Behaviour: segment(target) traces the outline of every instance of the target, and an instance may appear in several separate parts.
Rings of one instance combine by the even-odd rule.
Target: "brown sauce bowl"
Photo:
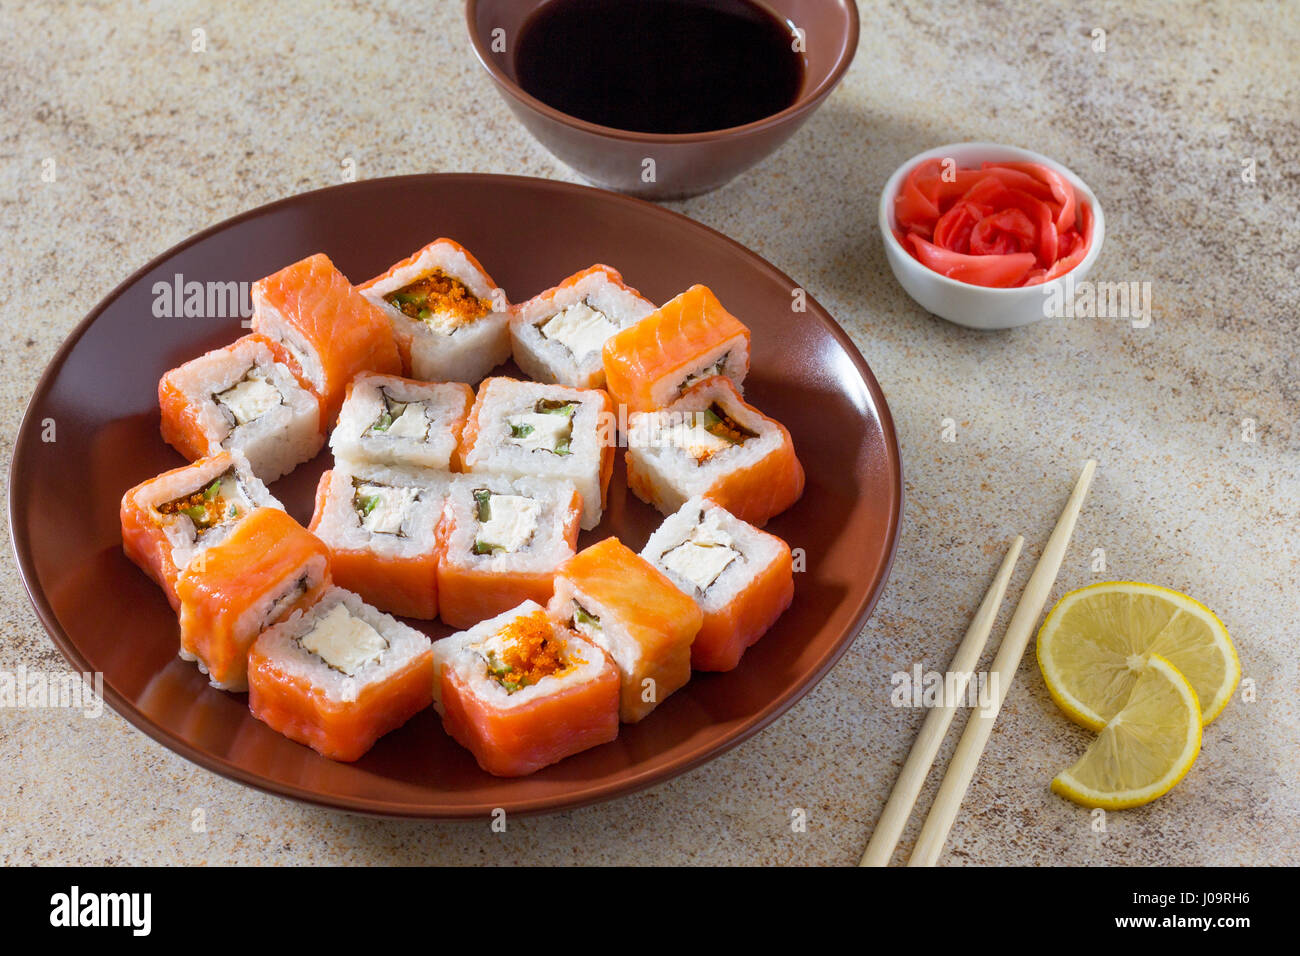
[[[854,0],[757,0],[772,14],[793,27],[804,32],[804,82],[794,102],[782,111],[745,125],[696,133],[662,134],[627,131],[591,123],[561,112],[532,96],[519,85],[514,62],[515,44],[529,18],[549,0],[466,0],[466,18],[473,49],[512,112],[545,148],[591,183],[648,199],[679,199],[703,193],[723,185],[780,147],[827,97],[843,77],[855,54],[859,36],[859,16]]]

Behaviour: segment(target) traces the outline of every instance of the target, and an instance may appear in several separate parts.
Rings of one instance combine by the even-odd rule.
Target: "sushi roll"
[[[493,775],[511,777],[529,774],[574,754],[614,740],[618,734],[620,681],[617,669],[600,648],[549,617],[541,606],[528,600],[516,608],[434,643],[435,703],[447,733],[473,754],[481,768]]]
[[[750,359],[750,330],[723,307],[709,288],[696,284],[638,323],[614,335],[604,344],[603,357],[607,388],[614,400],[634,412],[652,411],[670,405],[697,381],[716,376],[725,376],[740,390],[748,371]]]
[[[617,425],[609,397],[603,390],[574,388],[495,377],[482,382],[462,436],[461,456],[465,473],[498,474],[513,478],[533,476],[572,481],[583,498],[582,529],[593,529],[600,521],[613,467]]]
[[[289,368],[277,359],[269,340],[258,334],[245,335],[225,348],[213,350],[164,374],[158,386],[162,438],[192,461],[233,449],[243,452],[257,477],[268,484],[315,456],[325,441],[321,403],[315,394],[303,387]]]
[[[436,532],[446,493],[446,478],[436,472],[390,466],[340,462],[320,477],[310,529],[330,550],[333,581],[381,610],[397,615],[432,620],[438,613],[436,570],[440,548]]]
[[[783,540],[747,524],[706,498],[696,496],[685,503],[679,511],[667,518],[650,538],[640,554],[700,605],[704,620],[690,651],[693,670],[726,671],[736,667],[746,649],[755,644],[791,604],[794,593],[791,550]]]
[[[563,564],[556,574],[554,594],[548,608],[550,614],[604,649],[611,656],[621,675],[620,716],[623,722],[638,722],[689,679],[691,671],[691,646],[704,620],[697,603],[679,590],[667,576],[612,536],[587,548]]]
[[[720,376],[697,383],[664,411],[630,414],[626,461],[628,487],[641,499],[668,516],[695,495],[705,495],[745,522],[759,526],[794,503],[802,495],[805,477],[787,428],[745,403],[732,382]]]
[[[574,556],[582,511],[582,498],[570,481],[478,475],[458,478],[452,484],[444,508],[440,535],[443,547],[438,560],[437,579],[441,619],[452,627],[465,628],[501,613],[528,599],[544,604],[551,597],[555,570],[564,560]]]
[[[257,507],[284,509],[252,472],[243,454],[236,450],[219,454],[164,473],[127,491],[121,501],[120,516],[124,553],[162,588],[175,611],[180,607],[175,587],[178,575],[195,556],[225,539]]]
[[[392,325],[406,373],[417,380],[477,382],[510,357],[509,308],[502,294],[475,258],[458,243],[441,237],[359,287],[360,291],[387,315]]]
[[[323,420],[327,429],[334,423],[349,383],[361,371],[400,374],[401,362],[390,325],[383,313],[358,291],[324,254],[315,254],[254,283],[252,290],[253,309],[252,328],[271,339],[283,360],[321,400]]]
[[[654,304],[623,283],[621,275],[610,267],[598,264],[567,278],[558,285],[513,308],[510,326],[513,358],[520,369],[533,380],[585,388],[598,388],[606,384],[602,353],[604,344],[611,336],[643,319],[655,310]]]
[[[333,760],[351,762],[363,756],[380,737],[401,726],[432,703],[434,676],[432,645],[427,636],[364,603],[358,596],[338,587],[328,589],[313,606],[294,612],[287,620],[262,632],[249,653],[249,706],[253,715],[275,730]]]
[[[282,510],[260,507],[236,526],[224,540],[202,552],[201,560],[193,560],[178,576],[176,589],[180,604],[181,658],[196,661],[215,687],[239,692],[247,688],[248,650],[260,632],[298,609],[312,605],[330,584],[328,552],[325,545]]]
[[[447,471],[459,469],[458,447],[463,427],[474,397],[473,389],[462,383],[425,383],[388,375],[361,373],[351,383],[330,442],[335,458],[341,461],[412,466]]]

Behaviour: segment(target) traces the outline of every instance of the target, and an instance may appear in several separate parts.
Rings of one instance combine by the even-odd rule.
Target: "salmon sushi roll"
[[[635,413],[661,409],[678,399],[694,383],[715,376],[725,376],[740,390],[750,366],[750,330],[723,307],[709,288],[696,284],[644,319],[611,337],[602,348],[607,388],[614,400]]]
[[[473,389],[462,383],[431,383],[372,373],[361,373],[350,383],[337,425],[331,435],[330,444],[336,459],[343,461],[417,467],[446,471],[459,470],[458,448],[463,427],[474,397]]]
[[[328,552],[325,545],[282,510],[260,507],[238,524],[224,540],[203,552],[200,560],[193,560],[178,576],[176,589],[180,604],[181,658],[196,661],[213,685],[223,690],[242,691],[247,688],[248,651],[258,634],[298,609],[312,605],[330,584]]]
[[[283,359],[320,400],[326,428],[332,427],[348,386],[356,374],[365,370],[398,375],[402,369],[399,355],[387,317],[348,281],[326,255],[317,253],[254,283],[251,293],[254,311],[251,327],[274,342]]]
[[[791,550],[783,540],[745,523],[708,499],[695,496],[665,520],[648,541],[640,554],[700,605],[704,620],[690,651],[693,670],[724,671],[735,668],[744,652],[765,634],[792,602],[794,590]]]
[[[219,454],[164,473],[127,491],[121,501],[120,516],[124,553],[161,587],[175,611],[180,607],[176,591],[176,579],[195,556],[223,540],[258,507],[284,509],[252,471],[243,454],[236,450]]]
[[[413,378],[429,381],[457,381],[475,384],[510,357],[509,306],[503,294],[476,259],[466,249],[450,239],[439,238],[359,287],[362,293],[387,315],[394,332],[406,373]]]
[[[467,628],[531,599],[543,605],[552,595],[555,570],[575,553],[583,502],[572,482],[482,475],[457,478],[452,484],[444,508],[440,533],[442,544],[437,573],[441,620],[455,628]]]
[[[617,669],[600,648],[549,617],[541,606],[529,600],[518,607],[435,643],[435,703],[448,734],[473,754],[481,768],[498,777],[524,776],[582,751],[614,740],[618,735],[620,680]]]
[[[434,678],[432,644],[426,635],[365,604],[358,596],[340,588],[329,588],[312,607],[294,612],[287,620],[262,632],[249,651],[249,706],[253,715],[276,731],[336,761],[352,762],[364,755],[380,737],[396,729],[432,703]]]
[[[437,473],[418,469],[340,462],[320,477],[310,530],[330,549],[332,574],[335,583],[383,611],[409,617],[432,620],[438,614],[437,565],[441,549],[436,532],[446,494],[447,479]]]
[[[319,398],[303,386],[287,366],[278,360],[269,340],[257,334],[244,336],[228,346],[207,353],[163,374],[158,386],[162,438],[193,462],[231,449],[242,451],[259,480],[270,483],[316,455],[326,440]]]
[[[678,589],[667,576],[612,536],[587,548],[562,565],[556,575],[554,594],[548,608],[551,615],[607,651],[621,672],[620,715],[623,722],[637,722],[688,681],[691,671],[691,646],[704,620],[698,604]]]
[[[566,279],[558,285],[513,308],[510,324],[513,357],[520,369],[533,380],[582,388],[604,387],[603,346],[610,337],[650,315],[655,309],[654,304],[623,283],[621,275],[609,266],[597,264]]]
[[[582,529],[593,529],[600,521],[613,468],[617,426],[609,396],[600,389],[582,389],[496,377],[482,382],[463,433],[461,453],[464,472],[476,474],[497,474],[512,478],[535,476],[573,482],[583,499]]]
[[[773,516],[790,507],[802,494],[806,477],[787,428],[744,402],[733,383],[719,376],[693,385],[682,397],[663,411],[629,415],[628,449],[626,457],[628,486],[637,496],[668,516],[693,497],[704,494],[742,520],[761,527]]]

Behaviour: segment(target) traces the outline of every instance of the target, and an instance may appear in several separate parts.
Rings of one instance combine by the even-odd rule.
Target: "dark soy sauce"
[[[791,27],[751,0],[551,0],[527,21],[518,40],[515,58],[517,80],[525,91],[557,110],[592,123],[637,132],[672,134],[717,130],[746,124],[779,112],[796,102],[805,70]]]

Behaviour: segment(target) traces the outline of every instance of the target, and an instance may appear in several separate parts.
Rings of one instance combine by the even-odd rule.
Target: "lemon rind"
[[[1043,657],[1043,639],[1049,623],[1067,601],[1074,602],[1085,592],[1097,589],[1129,588],[1172,595],[1175,604],[1186,603],[1199,609],[1222,637],[1231,659],[1231,679],[1223,684],[1210,709],[1202,709],[1202,726],[1207,726],[1223,713],[1239,685],[1241,674],[1240,659],[1227,628],[1213,611],[1201,602],[1181,592],[1164,586],[1135,581],[1106,581],[1084,586],[1062,595],[1047,614],[1036,636],[1036,657],[1050,696],[1070,720],[1097,733],[1107,724],[1100,714],[1057,685],[1050,676]]]
[[[1050,790],[1088,809],[1120,810],[1146,805],[1167,794],[1184,779],[1198,757],[1202,746],[1204,724],[1201,718],[1199,702],[1194,690],[1184,676],[1171,662],[1157,654],[1151,654],[1147,661],[1168,674],[1197,718],[1190,729],[1195,738],[1193,745],[1185,747],[1175,771],[1146,788],[1104,795],[1081,784],[1072,777],[1069,769],[1061,772],[1052,780]]]

